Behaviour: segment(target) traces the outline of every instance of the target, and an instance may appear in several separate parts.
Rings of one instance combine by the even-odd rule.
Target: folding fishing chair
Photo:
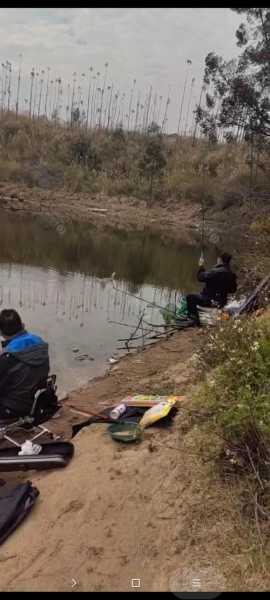
[[[23,417],[0,420],[0,443],[4,439],[18,447],[22,446],[9,435],[21,430],[28,431],[39,431],[29,440],[32,442],[47,433],[52,438],[55,436],[47,428],[42,426],[42,424],[52,418],[60,409],[56,393],[57,389],[55,375],[51,375],[35,393],[31,409],[28,415]]]

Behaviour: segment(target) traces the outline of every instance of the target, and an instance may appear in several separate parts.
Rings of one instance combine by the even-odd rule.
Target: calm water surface
[[[164,306],[169,300],[174,301],[176,292],[196,291],[200,286],[196,281],[196,272],[200,249],[197,242],[192,245],[166,243],[156,236],[107,231],[99,232],[87,225],[72,224],[65,227],[39,218],[21,217],[4,213],[1,217],[0,260],[0,308],[14,307],[19,311],[27,328],[43,336],[50,344],[51,370],[57,374],[59,389],[65,392],[85,383],[93,377],[102,374],[108,366],[108,358],[121,355],[119,339],[127,336],[138,321],[140,309],[146,305],[123,292],[128,291]],[[147,307],[146,317],[153,322],[161,322],[159,311]],[[216,258],[215,251],[209,249],[207,255],[210,265]],[[110,279],[112,272],[116,273],[116,286],[122,291],[116,291]],[[88,358],[80,361],[77,356],[87,354]],[[110,321],[129,324],[130,328]]]

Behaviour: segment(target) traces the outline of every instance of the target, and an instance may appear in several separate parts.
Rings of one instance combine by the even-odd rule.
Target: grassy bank
[[[102,192],[108,195],[123,195],[146,199],[151,203],[171,200],[197,202],[203,199],[211,206],[216,204],[222,208],[241,203],[247,196],[250,190],[250,149],[248,144],[210,144],[206,141],[196,140],[195,145],[190,138],[177,139],[173,136],[161,136],[155,129],[147,135],[136,133],[127,133],[120,129],[112,131],[99,130],[87,131],[82,128],[67,128],[42,119],[31,119],[20,115],[16,121],[15,114],[3,114],[0,120],[0,180],[7,182],[14,182],[45,189],[68,189],[69,191],[95,193]],[[252,183],[255,194],[264,191],[269,192],[270,186],[268,174],[270,165],[269,153],[261,151],[254,166]]]
[[[243,318],[222,324],[216,332],[204,335],[201,349],[196,356],[197,368],[200,372],[200,383],[192,387],[192,398],[187,410],[186,417],[181,426],[191,445],[191,449],[202,463],[208,465],[210,479],[215,486],[220,485],[224,496],[224,483],[227,490],[226,495],[231,495],[238,524],[242,529],[244,535],[240,553],[247,552],[253,577],[258,587],[262,589],[262,577],[269,571],[270,551],[269,539],[270,517],[270,414],[269,396],[270,360],[270,313],[267,309],[262,316]],[[218,503],[222,507],[224,502],[220,496]],[[264,299],[268,301],[269,290]]]

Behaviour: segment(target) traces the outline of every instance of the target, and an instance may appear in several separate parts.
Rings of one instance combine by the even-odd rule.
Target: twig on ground
[[[245,445],[247,451],[250,462],[251,465],[255,475],[262,489],[264,490],[264,486],[261,479],[258,471],[257,471],[252,458],[250,450],[247,444],[246,447]]]
[[[127,340],[125,345],[126,345],[127,350],[129,350],[129,343],[132,342],[133,339],[138,330],[139,329],[144,316],[145,310],[146,309],[144,309],[141,314],[137,325],[135,329],[131,334]]]

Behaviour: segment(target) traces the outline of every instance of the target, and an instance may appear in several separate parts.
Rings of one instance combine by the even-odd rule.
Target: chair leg
[[[40,425],[36,426],[37,429],[40,429],[40,432],[35,435],[35,436],[31,438],[31,442],[37,439],[46,433],[50,435],[53,435],[48,429]]]
[[[23,426],[23,421],[22,419],[18,419],[18,421],[16,421],[4,426],[5,427],[0,427],[0,439],[6,435],[6,433],[10,432],[12,433],[13,431],[18,429]]]
[[[7,435],[6,434],[3,436],[4,438],[5,439],[14,445],[19,448],[21,447],[21,444],[18,443]]]
[[[41,430],[28,441],[31,441],[32,442],[45,434],[45,433],[51,435],[49,436],[53,436],[52,432],[51,432],[46,428],[40,425],[36,425],[34,429],[38,429]],[[22,444],[21,444],[17,442],[6,434],[4,434],[3,437],[5,439],[14,445],[20,449]],[[23,440],[26,441],[28,440]]]

